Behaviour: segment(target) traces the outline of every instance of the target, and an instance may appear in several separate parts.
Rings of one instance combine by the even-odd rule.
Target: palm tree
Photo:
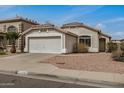
[[[6,37],[8,41],[9,39],[12,43],[10,44],[12,45],[10,51],[12,53],[16,53],[16,46],[15,48],[16,40],[20,37],[20,33],[14,31],[10,31],[6,33]]]

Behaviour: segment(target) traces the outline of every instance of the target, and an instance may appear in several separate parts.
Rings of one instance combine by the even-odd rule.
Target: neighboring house
[[[0,47],[7,48],[8,52],[10,48],[12,42],[10,40],[6,41],[8,40],[5,40],[5,33],[9,31],[15,31],[21,33],[22,33],[26,30],[28,29],[33,25],[38,25],[38,23],[29,19],[25,18],[27,19],[20,17],[17,16],[17,17],[11,19],[1,20],[0,21]],[[22,49],[23,51],[24,43],[24,39],[25,38],[21,37],[17,40],[16,44],[17,50],[21,51]]]
[[[122,42],[119,40],[112,40],[113,44],[114,43],[120,44]]]
[[[101,31],[85,25],[82,23],[75,22],[71,23],[65,24],[60,28],[48,23],[39,25],[37,22],[29,20],[30,19],[19,17],[17,16],[16,18],[4,20],[0,20],[0,47],[3,47],[9,50],[9,48],[11,45],[11,41],[7,41],[5,37],[5,33],[8,31],[16,31],[20,33],[22,33],[22,35],[16,43],[17,49],[25,52],[34,53],[69,53],[73,52],[74,46],[75,45],[78,43],[85,43],[89,48],[89,52],[105,52],[107,48],[107,44],[111,39],[111,37],[101,32]]]
[[[5,33],[0,30],[0,50],[7,48],[6,47],[6,42],[5,44],[6,38],[5,37]]]
[[[122,40],[111,40],[112,42],[113,43],[118,45],[118,49],[120,50],[120,44],[123,43],[124,43],[124,39],[120,39]]]
[[[112,40],[113,43],[115,43],[119,44],[123,42],[124,42],[124,39],[120,39],[122,40]]]
[[[111,37],[110,36],[105,34],[99,30],[86,25],[82,23],[77,22],[73,22],[73,23],[64,24],[61,28],[64,30],[66,30],[76,34],[77,36],[78,34],[78,43],[85,43],[89,48],[89,52],[105,52],[107,48],[107,44],[111,39]]]

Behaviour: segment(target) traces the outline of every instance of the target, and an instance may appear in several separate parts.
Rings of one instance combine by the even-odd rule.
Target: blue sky
[[[64,23],[73,22],[82,22],[87,25],[100,29],[104,32],[110,34],[113,38],[114,39],[120,39],[124,38],[124,6],[119,6],[121,5],[116,6],[112,5],[110,6],[104,5],[106,6],[102,6],[88,5],[90,6],[82,5],[78,6],[68,5],[69,6],[65,5],[64,6],[60,5],[56,6],[50,5],[45,5],[37,6],[39,5],[30,6],[32,5],[14,6],[11,5],[7,6],[0,6],[0,19],[4,19],[14,17],[17,15],[30,18],[39,22],[40,23],[44,23],[48,21],[57,25],[60,26]]]

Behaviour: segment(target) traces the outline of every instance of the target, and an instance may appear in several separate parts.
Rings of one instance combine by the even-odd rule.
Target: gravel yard
[[[85,53],[83,54],[73,54],[59,55],[55,57],[51,58],[45,61],[47,61],[47,62],[52,64],[58,67],[68,69],[82,70],[86,71],[90,71],[105,72],[119,73],[124,74],[124,62],[120,62],[114,61],[112,60],[111,55],[110,53]]]

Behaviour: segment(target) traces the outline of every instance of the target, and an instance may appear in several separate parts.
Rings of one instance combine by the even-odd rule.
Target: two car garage
[[[60,36],[56,37],[58,36],[54,37],[30,37],[29,40],[29,52],[32,53],[57,53],[61,52],[61,37]]]
[[[25,46],[24,50],[25,52],[34,53],[68,53],[73,52],[73,47],[74,45],[77,41],[77,35],[74,34],[66,31],[66,32],[60,29],[54,27],[50,28],[47,28],[39,27],[37,28],[32,28],[26,31],[25,31],[24,35],[25,39]]]

